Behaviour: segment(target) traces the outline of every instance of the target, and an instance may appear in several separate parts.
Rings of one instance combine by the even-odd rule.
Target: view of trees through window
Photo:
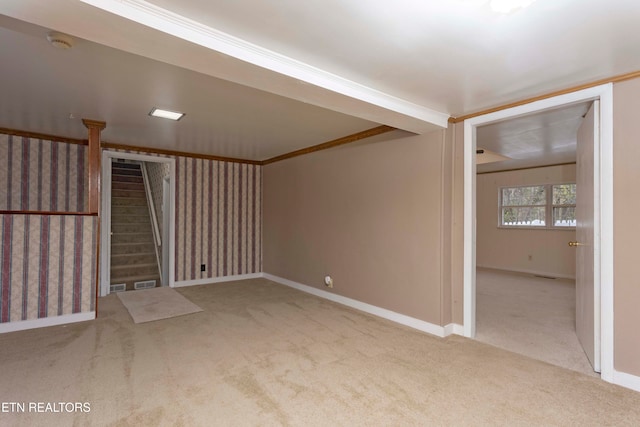
[[[575,227],[576,225],[575,211],[576,199],[576,184],[557,184],[552,186],[553,221],[553,225],[557,227]]]
[[[553,227],[575,227],[576,223],[575,219],[576,185],[571,183],[568,184],[538,185],[534,186],[509,187],[501,188],[500,199],[500,224],[504,226],[527,227],[547,227],[549,223]]]

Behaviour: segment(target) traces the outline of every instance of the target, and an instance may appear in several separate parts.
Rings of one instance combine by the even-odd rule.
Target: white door
[[[594,229],[594,215],[598,214],[597,208],[599,201],[595,200],[595,195],[599,193],[598,183],[594,177],[594,170],[598,170],[594,162],[600,157],[596,154],[599,149],[599,101],[594,101],[578,130],[577,141],[576,204],[576,242],[572,242],[576,252],[576,332],[579,340],[592,366],[596,372],[600,372],[600,290],[596,267],[596,258],[598,250],[593,244],[599,240],[595,234],[599,231]]]

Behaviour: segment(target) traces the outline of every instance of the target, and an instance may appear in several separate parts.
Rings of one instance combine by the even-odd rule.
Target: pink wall
[[[443,218],[442,201],[446,187],[443,183],[443,151],[445,147],[445,131],[437,131],[429,134],[395,139],[387,135],[376,142],[369,140],[282,161],[264,166],[264,272],[439,325],[450,315],[450,310],[442,310],[443,300],[450,297],[443,292],[443,256],[441,236]],[[331,275],[335,281],[332,289],[325,288],[323,281],[325,275]]]
[[[637,329],[640,324],[640,281],[638,271],[638,242],[640,238],[640,201],[638,197],[638,186],[640,182],[640,167],[638,163],[640,156],[640,144],[638,140],[640,133],[640,78],[614,84],[614,237],[614,306],[615,310],[614,321],[614,368],[640,377],[640,336]]]
[[[575,239],[575,228],[559,229],[523,229],[498,227],[499,209],[499,188],[507,186],[534,185],[575,182],[576,172],[576,165],[561,165],[539,168],[535,168],[513,171],[485,173],[477,175],[477,189],[476,193],[477,213],[476,261],[478,267],[491,268],[557,277],[575,278],[576,250],[568,246],[567,242]]]

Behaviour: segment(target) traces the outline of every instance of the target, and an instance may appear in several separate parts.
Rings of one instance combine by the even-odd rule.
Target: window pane
[[[553,207],[553,222],[554,226],[559,227],[576,227],[575,207]]]
[[[539,207],[510,207],[502,209],[502,225],[513,226],[545,226],[545,207]]]
[[[576,184],[561,184],[559,185],[553,185],[552,193],[553,195],[553,205],[576,205]]]
[[[540,205],[545,205],[546,201],[545,186],[530,186],[528,187],[518,187],[502,188],[502,205],[505,206]]]

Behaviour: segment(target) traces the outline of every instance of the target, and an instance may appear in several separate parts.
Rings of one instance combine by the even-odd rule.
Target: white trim
[[[465,120],[463,136],[463,160],[464,164],[463,171],[464,200],[463,205],[463,318],[464,336],[474,338],[476,330],[476,314],[475,310],[476,302],[476,218],[476,165],[475,160],[476,146],[476,131],[470,120]]]
[[[262,273],[261,277],[296,289],[346,306],[410,327],[439,337],[444,337],[448,335],[445,331],[444,327],[414,318],[382,308],[313,287],[286,279],[266,273]]]
[[[610,83],[603,88],[600,94],[600,241],[600,323],[601,331],[600,335],[601,343],[601,378],[606,381],[615,383],[613,378],[614,366],[614,257],[613,239],[614,219],[613,185],[614,181],[613,162],[613,121],[614,117],[613,106],[613,84]]]
[[[600,272],[599,277],[601,296],[600,312],[601,320],[601,378],[606,381],[615,382],[613,364],[614,357],[613,328],[613,313],[614,309],[613,296],[614,289],[613,264],[613,83],[598,86],[546,99],[468,119],[464,123],[464,250],[463,272],[464,288],[463,314],[464,335],[472,338],[475,334],[475,270],[476,266],[475,247],[476,230],[475,217],[475,189],[476,175],[474,158],[475,154],[475,128],[480,125],[484,125],[534,112],[569,104],[600,99],[600,168],[599,172],[600,192],[600,242]]]
[[[497,266],[481,265],[477,265],[476,268],[481,268],[493,270],[498,270],[508,272],[527,274],[534,275],[551,277],[560,279],[564,279],[575,280],[575,276],[568,275],[549,272],[546,272],[531,270],[508,268]]]
[[[85,3],[146,26],[257,66],[328,90],[432,125],[447,128],[449,115],[399,98],[328,72],[292,58],[254,44],[165,9],[143,0],[80,0]],[[422,126],[416,122],[409,130],[419,133],[434,130],[431,126]]]
[[[592,149],[592,153],[594,160],[593,167],[598,173],[594,173],[594,180],[593,184],[594,192],[592,203],[593,209],[593,235],[594,279],[594,306],[599,308],[594,310],[593,328],[594,332],[594,344],[593,367],[595,372],[601,372],[601,351],[597,350],[602,348],[601,342],[602,326],[601,320],[602,310],[601,297],[602,277],[600,273],[601,267],[601,245],[602,239],[600,235],[601,217],[600,212],[601,208],[600,199],[601,192],[600,187],[601,181],[600,176],[601,172],[600,163],[601,150],[600,113],[600,99],[594,101],[592,107],[594,112],[593,135],[594,144]]]
[[[145,162],[168,163],[170,167],[170,224],[168,245],[169,251],[169,279],[168,283],[169,287],[174,287],[175,283],[175,220],[175,185],[176,181],[175,164],[176,160],[172,157],[154,156],[143,154],[121,152],[104,149],[102,153],[102,193],[101,216],[102,220],[101,229],[101,248],[106,248],[101,251],[100,258],[100,296],[105,296],[109,294],[110,290],[110,271],[111,221],[111,164],[113,158],[136,160]]]
[[[24,330],[60,325],[85,321],[93,320],[97,317],[95,311],[88,312],[56,316],[44,318],[11,322],[0,324],[0,334]]]
[[[168,235],[171,228],[171,205],[170,198],[171,190],[170,177],[164,177],[162,185],[163,189],[162,211],[163,213],[163,224],[162,237],[166,244],[169,241]],[[169,271],[169,267],[171,264],[169,254],[169,244],[162,245],[162,286],[169,286],[168,278],[170,277]]]
[[[611,380],[608,381],[621,386],[640,392],[640,377],[630,374],[612,369],[612,373]]]
[[[211,284],[242,280],[260,278],[264,277],[262,273],[250,273],[252,274],[247,274],[227,276],[184,281],[175,282],[173,287],[186,287],[191,286]]]
[[[112,169],[112,158],[107,155],[107,151],[103,151],[101,166],[102,170],[101,185],[101,194],[102,198],[101,203],[101,214],[100,218],[101,222],[100,231],[100,258],[99,287],[99,296],[107,296],[110,292],[110,269],[111,247],[111,214],[111,191]],[[105,214],[108,210],[109,214]]]
[[[444,335],[445,337],[453,334],[457,335],[464,336],[464,327],[461,325],[453,323],[444,326]]]
[[[146,163],[142,161],[141,168],[143,176],[143,183],[145,188],[145,192],[148,203],[149,212],[151,217],[156,247],[162,245],[162,241],[159,230],[158,222],[156,214],[156,209],[150,184],[147,170]],[[158,262],[160,266],[160,262],[158,261]]]
[[[145,190],[145,194],[153,231],[154,247],[154,253],[155,251],[157,265],[160,277],[160,283],[166,283],[166,278],[162,276],[164,273],[162,266],[161,254],[158,250],[159,246],[162,251],[162,241],[159,230],[158,221],[156,214],[155,207],[147,170],[145,161],[140,163],[143,179],[143,183]],[[163,184],[164,186],[164,179]]]

